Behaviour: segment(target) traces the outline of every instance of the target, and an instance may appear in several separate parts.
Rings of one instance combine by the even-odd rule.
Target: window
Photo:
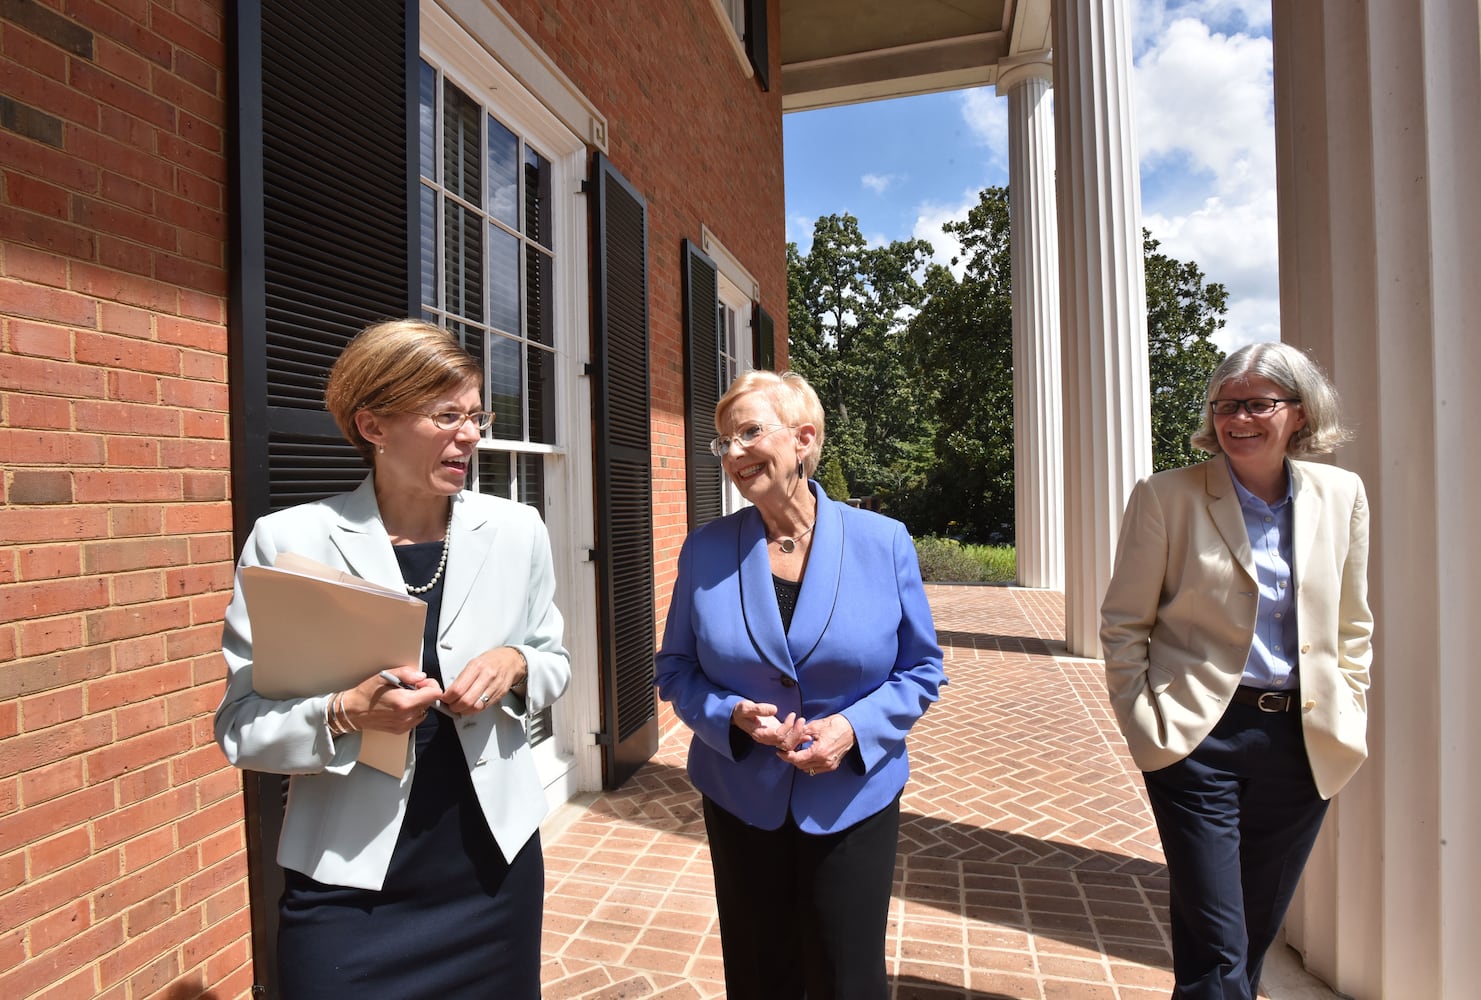
[[[516,450],[555,445],[553,278],[556,262],[552,241],[551,162],[537,149],[424,60],[421,69],[421,298],[424,315],[454,331],[486,367],[486,403],[497,417],[486,434],[486,446]]]
[[[544,154],[425,59],[420,66],[419,168],[420,172],[420,294],[423,316],[452,331],[485,368],[484,404],[496,417],[480,443],[472,486],[476,491],[525,502],[545,514],[546,458],[557,446],[553,283],[556,261],[552,235],[551,162]],[[532,744],[551,737],[551,709],[526,722]]]
[[[717,293],[719,372],[719,391],[722,396],[736,377],[755,367],[751,329],[752,305],[750,299],[724,272],[718,274]],[[726,477],[722,477],[724,485],[722,498],[724,514],[730,514],[745,504],[736,486]]]

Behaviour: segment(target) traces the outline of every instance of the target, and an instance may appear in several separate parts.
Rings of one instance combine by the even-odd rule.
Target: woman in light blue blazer
[[[905,738],[946,680],[912,540],[899,522],[831,500],[809,476],[816,468],[825,434],[822,408],[812,388],[796,373],[749,372],[737,379],[717,405],[712,449],[751,507],[705,525],[685,539],[655,677],[660,694],[694,732],[688,763],[690,778],[702,794],[715,881],[729,1000],[885,1000],[884,941],[898,836],[900,795],[909,773]]]
[[[420,663],[365,663],[365,681],[350,689],[281,701],[254,693],[252,635],[240,581],[226,614],[223,647],[230,677],[214,723],[217,742],[236,767],[292,775],[278,857],[285,876],[279,935],[280,996],[287,998],[354,997],[358,1000],[486,996],[538,998],[544,867],[537,833],[546,800],[525,736],[524,718],[555,702],[569,681],[548,536],[539,515],[524,505],[463,490],[478,442],[493,416],[482,409],[483,368],[445,330],[417,320],[397,320],[369,326],[348,345],[330,372],[325,401],[343,432],[373,468],[358,490],[261,517],[245,544],[238,567],[270,565],[286,551],[421,597],[428,606]],[[412,734],[404,774],[398,778],[356,761],[364,729]]]

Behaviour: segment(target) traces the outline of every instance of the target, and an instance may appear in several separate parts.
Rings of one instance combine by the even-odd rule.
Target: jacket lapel
[[[1305,475],[1295,462],[1290,462],[1290,473],[1294,481],[1294,512],[1293,516],[1294,532],[1293,554],[1294,564],[1292,570],[1297,580],[1301,580],[1318,530],[1318,524],[1322,510],[1322,498],[1319,484],[1314,477]]]
[[[470,596],[481,570],[488,559],[500,526],[485,515],[474,514],[459,493],[453,500],[454,506],[450,529],[451,533],[438,632],[440,638],[445,637]]]
[[[1226,459],[1219,457],[1205,463],[1209,514],[1221,536],[1240,565],[1252,580],[1257,578],[1252,552],[1242,511]]]
[[[793,662],[783,630],[773,582],[763,520],[754,508],[746,508],[738,522],[736,543],[739,566],[739,584],[741,609],[747,631],[760,656],[767,662],[790,673],[795,673]]]
[[[811,548],[787,642],[793,662],[800,666],[818,645],[833,615],[839,595],[845,539],[841,505],[830,500],[819,485],[809,482],[817,497],[817,512]]]
[[[372,472],[353,493],[346,495],[339,522],[331,530],[331,542],[338,550],[352,573],[362,579],[385,586],[399,588],[403,585],[400,569],[380,516],[374,490],[374,476]]]

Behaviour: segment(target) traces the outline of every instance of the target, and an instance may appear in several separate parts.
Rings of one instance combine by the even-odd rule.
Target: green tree
[[[890,508],[917,533],[958,536],[972,542],[1011,541],[1014,505],[1011,272],[1007,189],[994,186],[983,191],[965,219],[942,227],[960,242],[963,273],[959,281],[948,267],[931,266],[925,284],[928,299],[910,324],[910,342],[924,380],[932,387],[933,459],[919,478],[891,499]]]
[[[1144,261],[1146,280],[1152,439],[1154,468],[1159,471],[1191,464],[1206,457],[1192,448],[1188,439],[1200,424],[1208,379],[1224,355],[1209,337],[1224,326],[1228,292],[1221,283],[1205,283],[1205,276],[1194,261],[1181,262],[1159,252],[1160,243],[1143,229]]]
[[[921,427],[917,416],[926,393],[914,371],[903,339],[908,314],[920,305],[924,292],[917,277],[932,249],[921,240],[897,241],[883,247],[868,247],[853,215],[829,215],[816,220],[810,252],[802,256],[795,244],[788,244],[789,284],[789,350],[791,367],[806,376],[820,395],[827,417],[825,456],[837,459],[853,496],[881,493],[904,480],[926,449],[930,429]]]

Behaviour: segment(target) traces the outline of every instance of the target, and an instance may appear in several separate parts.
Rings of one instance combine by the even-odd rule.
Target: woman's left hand
[[[482,653],[470,660],[444,694],[442,704],[455,715],[475,714],[495,704],[516,685],[525,680],[528,674],[528,668],[524,656],[515,647],[501,646]]]
[[[807,722],[805,729],[806,743],[799,749],[788,752],[779,751],[779,755],[788,762],[811,775],[837,770],[846,754],[852,749],[856,742],[855,733],[847,718],[842,715],[833,715]]]

